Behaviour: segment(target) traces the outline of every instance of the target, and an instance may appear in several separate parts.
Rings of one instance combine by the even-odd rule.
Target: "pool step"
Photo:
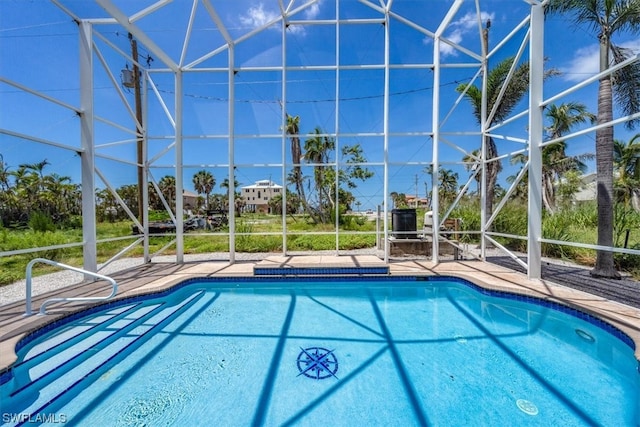
[[[53,350],[56,355],[62,355],[70,349],[76,353],[82,352],[84,348],[96,345],[101,332],[112,331],[112,335],[118,329],[146,315],[150,311],[157,309],[160,304],[140,310],[138,302],[110,310],[97,318],[92,317],[83,324],[81,320],[74,323],[73,327],[62,327],[55,336],[42,342],[42,338],[29,343],[20,349],[20,353],[25,355],[23,359],[14,364],[14,369],[29,369],[51,356]]]
[[[376,256],[358,256],[358,258],[351,256],[328,256],[320,255],[318,256],[271,256],[261,261],[254,266],[253,272],[255,276],[322,276],[333,275],[337,276],[352,275],[389,275],[389,265]]]
[[[76,387],[83,382],[104,374],[106,367],[117,361],[120,353],[124,354],[146,342],[153,334],[148,333],[163,327],[176,316],[193,306],[205,293],[201,292],[175,305],[161,304],[139,307],[135,304],[120,312],[110,311],[104,316],[112,316],[100,328],[79,326],[80,332],[74,331],[70,328],[53,338],[52,345],[37,345],[27,351],[31,353],[28,359],[18,364],[13,371],[15,377],[1,388],[0,397],[4,406],[15,408],[17,413],[34,415],[46,412],[51,413],[56,412],[51,407],[62,394]]]

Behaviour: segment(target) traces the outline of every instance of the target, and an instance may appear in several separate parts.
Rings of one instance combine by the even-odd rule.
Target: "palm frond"
[[[616,103],[622,110],[625,115],[630,115],[640,111],[640,62],[635,62],[620,69],[611,75]],[[611,47],[612,57],[614,64],[618,64],[626,60],[634,55],[632,50],[618,46],[612,45]],[[629,129],[634,129],[637,124],[640,123],[640,119],[634,119],[626,122],[625,126]]]

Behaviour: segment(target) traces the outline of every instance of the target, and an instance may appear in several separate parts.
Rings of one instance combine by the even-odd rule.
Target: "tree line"
[[[24,229],[35,214],[40,218],[47,218],[51,224],[60,227],[76,227],[82,224],[82,196],[80,184],[74,183],[70,177],[46,172],[46,167],[52,165],[47,159],[31,164],[21,164],[16,167],[11,167],[0,152],[0,226]],[[122,185],[115,189],[115,196],[109,188],[98,188],[95,192],[96,216],[98,221],[121,220],[129,217],[118,201],[118,197],[132,212],[137,212],[139,199],[137,184]],[[230,181],[226,178],[218,185],[222,192],[212,194],[216,181],[212,173],[204,169],[194,174],[192,181],[195,190],[199,195],[194,206],[184,206],[197,212],[204,212],[208,210],[228,210]],[[176,194],[176,181],[174,176],[165,175],[158,182],[159,194],[152,182],[148,182],[149,209],[154,210],[161,210],[165,209],[163,198],[170,208],[175,206]],[[239,193],[236,193],[236,210],[240,211],[243,205]],[[235,188],[241,185],[235,180]]]

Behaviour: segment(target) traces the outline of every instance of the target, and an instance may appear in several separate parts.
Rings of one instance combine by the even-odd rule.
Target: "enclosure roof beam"
[[[444,32],[459,9],[461,7],[463,0],[457,0],[450,8],[446,16],[442,20],[438,28],[435,33],[435,37],[441,37]]]
[[[51,2],[55,5],[61,10],[68,15],[77,23],[81,21],[82,19],[65,6],[61,4],[59,0],[51,0]]]
[[[209,0],[202,0],[209,15],[214,22],[218,28],[221,34],[229,46],[233,45],[233,39],[213,6]]]
[[[130,33],[144,45],[155,57],[159,59],[172,70],[175,72],[179,69],[178,64],[173,61],[162,49],[137,26],[118,8],[113,4],[111,0],[96,0],[99,5],[101,6],[114,18]]]
[[[155,3],[132,15],[130,19],[131,22],[135,22],[140,19],[152,13],[168,4],[172,2],[172,0],[160,0]]]

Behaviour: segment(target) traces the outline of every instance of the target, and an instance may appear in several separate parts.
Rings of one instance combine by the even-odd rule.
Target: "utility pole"
[[[143,204],[143,187],[145,184],[144,168],[143,149],[143,139],[142,130],[136,126],[137,142],[137,157],[138,169],[137,173],[138,189],[138,217],[140,222],[143,222],[144,207]],[[140,76],[140,72],[138,64],[138,55],[137,42],[133,37],[131,33],[128,34],[131,44],[133,63],[133,75],[135,106],[135,110],[137,122],[142,126],[142,110],[141,99]]]

